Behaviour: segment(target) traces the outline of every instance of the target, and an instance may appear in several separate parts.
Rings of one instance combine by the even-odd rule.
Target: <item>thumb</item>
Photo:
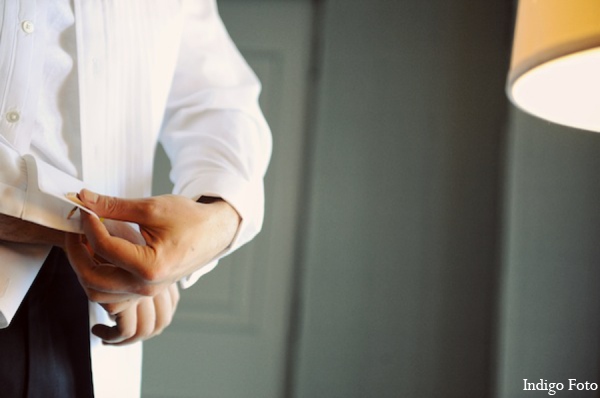
[[[82,189],[79,196],[85,206],[96,213],[99,217],[108,219],[132,222],[137,223],[144,219],[141,213],[141,207],[139,201],[109,196],[101,195],[86,189]]]

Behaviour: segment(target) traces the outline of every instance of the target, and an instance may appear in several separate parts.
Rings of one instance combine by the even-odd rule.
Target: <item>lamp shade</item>
[[[512,102],[521,109],[538,117],[563,125],[600,132],[600,0],[520,0],[518,6],[511,63],[507,87],[507,93]]]

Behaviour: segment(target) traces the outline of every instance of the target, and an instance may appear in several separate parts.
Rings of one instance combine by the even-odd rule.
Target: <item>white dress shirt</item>
[[[220,20],[214,0],[189,1],[172,0],[84,1],[5,0],[0,7],[0,213],[65,231],[82,232],[79,217],[66,218],[73,205],[63,195],[87,187],[101,193],[125,197],[150,196],[153,159],[156,141],[160,139],[172,163],[171,178],[175,184],[174,193],[194,198],[202,195],[223,197],[240,213],[242,221],[235,239],[225,255],[252,239],[261,228],[263,213],[263,179],[271,152],[271,136],[257,103],[260,84],[231,41]],[[7,327],[51,248],[44,246],[0,242],[0,327]],[[104,346],[92,335],[92,359],[96,397],[139,397],[141,354],[140,344],[123,347]],[[102,308],[93,303],[90,307],[91,324],[111,322]],[[214,260],[180,283],[185,288],[216,265]]]

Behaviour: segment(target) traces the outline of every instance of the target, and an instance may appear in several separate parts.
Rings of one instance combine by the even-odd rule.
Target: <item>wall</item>
[[[600,199],[600,135],[557,126],[514,111],[510,120],[509,171],[507,176],[505,246],[503,266],[499,356],[498,396],[507,398],[548,396],[547,392],[524,391],[523,379],[538,382],[543,379],[550,383],[563,383],[568,390],[568,379],[573,378],[581,382],[599,382],[600,304],[598,285],[600,278],[600,213],[599,209]],[[597,397],[597,391],[563,391],[558,396]]]
[[[321,77],[310,168],[311,183],[308,196],[307,233],[301,265],[302,281],[299,331],[296,337],[293,388],[296,397],[486,397],[493,389],[495,306],[499,260],[500,198],[506,101],[503,89],[508,57],[510,6],[503,2],[441,1],[330,0],[323,4]]]

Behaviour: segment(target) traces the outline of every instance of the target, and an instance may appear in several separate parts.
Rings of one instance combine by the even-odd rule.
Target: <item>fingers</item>
[[[116,315],[121,313],[129,307],[135,304],[140,298],[139,296],[133,297],[126,296],[122,296],[122,300],[117,302],[117,295],[111,295],[111,298],[116,301],[106,302],[91,300],[99,303],[109,315]]]
[[[179,292],[176,284],[173,284],[168,287],[164,293],[154,297],[154,303],[156,311],[154,336],[160,334],[172,321],[179,299]]]
[[[146,200],[142,199],[141,200],[127,199],[101,195],[83,188],[79,196],[84,206],[95,212],[98,216],[110,219],[132,222],[137,223],[144,221],[146,215],[143,211]]]
[[[65,241],[66,243],[65,247],[68,258],[71,265],[78,277],[81,284],[88,294],[89,300],[101,302],[105,299],[103,295],[101,298],[99,292],[115,294],[128,294],[150,296],[154,296],[165,287],[157,285],[152,285],[148,284],[139,278],[123,269],[114,266],[98,264],[82,240],[82,236],[73,234],[68,234]]]
[[[153,298],[143,298],[138,302],[136,314],[135,331],[132,335],[118,343],[119,345],[130,344],[139,341],[146,340],[154,335],[156,319],[156,313]],[[117,327],[119,324],[119,316],[117,316]]]
[[[92,332],[97,336],[102,339],[105,344],[114,345],[124,345],[148,339],[160,334],[171,323],[179,298],[179,293],[175,283],[153,298],[143,298],[136,301],[116,316],[116,325],[111,327],[102,324],[96,325],[92,328]]]
[[[133,274],[147,282],[153,282],[158,280],[163,275],[159,275],[152,271],[158,269],[155,265],[156,261],[156,255],[150,246],[136,244],[117,236],[111,236],[105,225],[96,218],[87,214],[82,214],[82,221],[84,232],[90,244],[98,254],[106,259],[111,263]]]
[[[111,327],[103,324],[94,325],[92,329],[92,333],[99,337],[106,344],[119,344],[135,336],[137,327],[137,305],[132,305],[116,316],[116,325]]]

